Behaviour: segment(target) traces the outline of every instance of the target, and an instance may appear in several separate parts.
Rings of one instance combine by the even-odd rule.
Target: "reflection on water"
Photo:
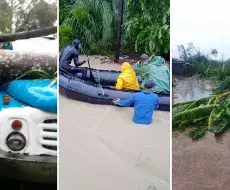
[[[173,76],[173,103],[175,103],[193,100],[201,98],[209,97],[211,94],[212,93],[213,81],[205,79],[199,79],[192,77],[191,78],[179,76]]]

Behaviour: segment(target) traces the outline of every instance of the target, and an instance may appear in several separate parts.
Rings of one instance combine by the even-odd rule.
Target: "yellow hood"
[[[121,66],[121,72],[122,72],[119,76],[117,80],[116,89],[120,90],[123,89],[139,90],[139,85],[136,78],[136,75],[131,66],[128,62],[124,62]]]
[[[121,72],[124,72],[125,70],[132,69],[131,64],[130,66],[129,62],[124,62],[121,66]]]

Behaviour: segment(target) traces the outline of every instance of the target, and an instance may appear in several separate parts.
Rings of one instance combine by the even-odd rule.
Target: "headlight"
[[[9,134],[6,140],[6,143],[9,149],[11,149],[13,151],[18,151],[22,150],[25,146],[26,144],[26,140],[23,134],[22,134],[18,132],[13,132]]]

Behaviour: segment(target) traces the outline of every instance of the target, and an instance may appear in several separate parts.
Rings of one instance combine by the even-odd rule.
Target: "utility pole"
[[[116,43],[115,58],[115,62],[119,62],[120,51],[121,43],[122,27],[123,17],[124,1],[125,0],[119,0],[118,15],[116,29]]]

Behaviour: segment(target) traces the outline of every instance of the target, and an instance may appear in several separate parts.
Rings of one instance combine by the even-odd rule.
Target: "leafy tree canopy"
[[[60,44],[62,48],[71,43],[72,40],[76,38],[82,41],[82,44],[92,53],[100,53],[113,51],[115,43],[116,33],[116,25],[118,9],[118,0],[60,0]],[[146,0],[125,0],[122,39],[122,50],[128,52],[146,52],[150,54],[154,54],[159,52],[164,53],[168,53],[169,51],[170,36],[169,31],[169,0],[156,0],[152,1]]]
[[[54,23],[57,19],[57,10],[56,3],[49,3],[44,0],[1,0],[0,5],[0,32],[3,33],[9,33],[25,31],[51,26],[53,26]]]

